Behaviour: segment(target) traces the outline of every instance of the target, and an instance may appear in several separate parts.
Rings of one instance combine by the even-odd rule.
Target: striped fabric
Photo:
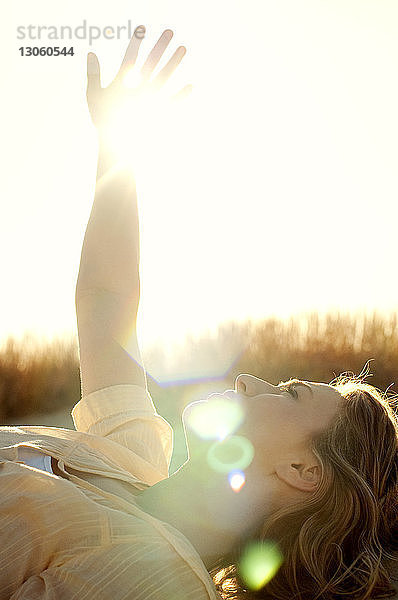
[[[172,451],[172,430],[169,424],[158,414],[147,391],[136,385],[117,385],[94,392],[81,400],[71,411],[77,431],[47,427],[0,427],[0,520],[1,534],[0,557],[0,600],[92,600],[205,600],[218,598],[212,581],[199,556],[191,544],[179,531],[143,512],[134,502],[135,494],[167,477]],[[24,455],[23,448],[33,448],[53,457],[65,478],[48,473],[18,462],[18,454]]]

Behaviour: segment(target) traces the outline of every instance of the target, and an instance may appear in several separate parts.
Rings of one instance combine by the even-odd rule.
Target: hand
[[[139,85],[130,90],[123,81],[129,71],[134,67],[145,30],[145,26],[139,26],[135,31],[131,39],[117,75],[108,87],[102,89],[100,81],[100,66],[97,56],[93,53],[89,53],[87,59],[87,101],[92,121],[100,132],[110,126],[114,118],[121,114],[134,116],[134,110],[140,105],[135,101],[138,97],[155,95],[166,83],[181,61],[186,52],[185,46],[179,46],[170,59],[154,79],[150,80],[152,74],[173,36],[173,32],[168,29],[164,31],[150,53],[140,72],[141,78]],[[191,86],[187,85],[173,98],[181,98],[191,91]]]

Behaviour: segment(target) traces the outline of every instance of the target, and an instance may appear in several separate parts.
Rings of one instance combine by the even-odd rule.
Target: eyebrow
[[[281,382],[281,383],[277,385],[282,389],[288,390],[292,387],[302,386],[308,389],[311,393],[311,395],[313,395],[313,391],[312,387],[308,384],[300,380],[296,379],[292,379],[286,382]]]

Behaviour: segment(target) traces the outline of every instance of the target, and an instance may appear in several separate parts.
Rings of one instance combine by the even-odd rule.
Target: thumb
[[[87,94],[90,94],[99,90],[101,86],[100,81],[100,67],[98,59],[95,53],[90,52],[87,56]]]

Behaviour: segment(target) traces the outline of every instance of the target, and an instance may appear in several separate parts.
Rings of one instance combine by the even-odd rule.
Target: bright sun
[[[165,159],[159,151],[167,144],[167,152],[173,151],[173,139],[178,128],[178,106],[181,102],[172,98],[164,88],[152,90],[151,88],[142,85],[141,74],[138,69],[132,68],[126,74],[122,83],[131,91],[131,95],[121,104],[108,124],[108,132],[107,136],[110,149],[119,157],[120,162],[128,163],[134,172],[138,176],[149,168],[152,173],[156,172],[159,166],[158,162]]]

